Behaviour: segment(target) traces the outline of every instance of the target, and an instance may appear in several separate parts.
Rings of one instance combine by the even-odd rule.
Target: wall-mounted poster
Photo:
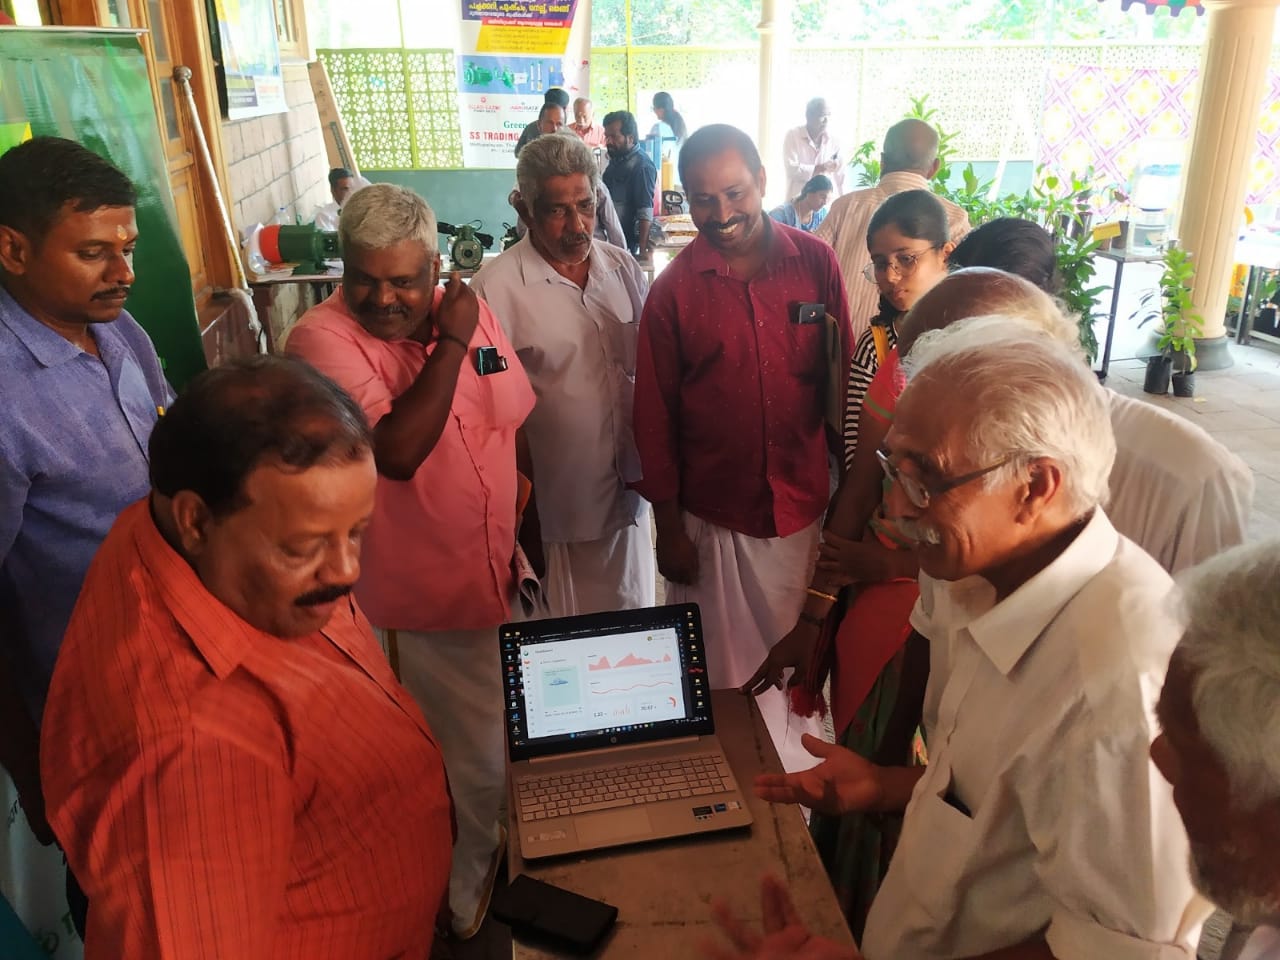
[[[227,98],[227,118],[233,121],[262,115],[287,112],[287,107],[272,0],[215,0],[214,4],[219,31],[222,65],[224,69]]]
[[[572,97],[588,96],[590,28],[590,0],[461,0],[461,38],[458,61],[458,77],[464,165],[469,168],[515,168],[514,148],[527,124],[536,120],[548,87],[564,87]]]

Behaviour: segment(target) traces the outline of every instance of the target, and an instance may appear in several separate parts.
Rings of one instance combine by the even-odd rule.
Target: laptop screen
[[[509,752],[512,761],[598,748],[714,733],[699,613],[696,603],[506,624],[499,631]]]

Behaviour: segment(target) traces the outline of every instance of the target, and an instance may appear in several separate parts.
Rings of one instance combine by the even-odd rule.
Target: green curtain
[[[137,279],[126,306],[153,339],[168,378],[176,390],[206,366],[191,289],[190,272],[179,241],[163,146],[160,140],[144,54],[135,34],[98,30],[68,31],[0,28],[0,153],[31,136],[54,135],[73,139],[110,160],[130,177],[139,191],[137,214],[139,237],[133,262]]]

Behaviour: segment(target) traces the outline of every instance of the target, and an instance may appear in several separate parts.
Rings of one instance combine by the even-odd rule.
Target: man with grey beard
[[[1190,571],[1184,581],[1186,626],[1171,663],[1156,711],[1162,731],[1151,747],[1151,757],[1173,788],[1173,796],[1189,837],[1193,883],[1220,908],[1205,924],[1197,956],[1206,960],[1277,960],[1280,956],[1280,865],[1274,853],[1280,848],[1280,708],[1280,600],[1274,588],[1280,577],[1280,540],[1237,547]]]

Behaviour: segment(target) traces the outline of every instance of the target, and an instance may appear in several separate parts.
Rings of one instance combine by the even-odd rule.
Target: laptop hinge
[[[694,744],[702,738],[696,735],[684,737],[631,744],[617,745],[540,757],[531,758],[526,762],[533,764],[549,761],[560,761],[606,754],[613,755],[622,750],[654,748],[665,748],[675,745]]]

